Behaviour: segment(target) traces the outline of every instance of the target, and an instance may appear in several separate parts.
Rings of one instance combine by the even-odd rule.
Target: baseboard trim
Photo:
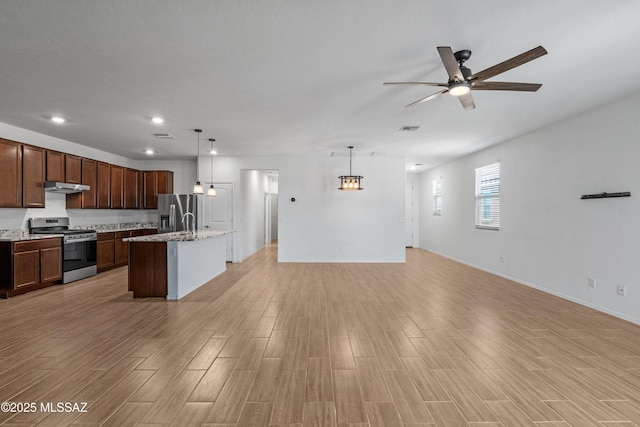
[[[629,322],[640,326],[640,319],[635,318],[606,308],[565,294],[559,293],[539,285],[532,283],[481,267],[447,255],[440,253],[436,251],[419,248],[451,260],[494,275],[537,290],[544,292],[581,305]]]

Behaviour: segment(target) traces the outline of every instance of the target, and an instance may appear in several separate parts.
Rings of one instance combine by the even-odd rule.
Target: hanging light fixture
[[[199,141],[200,133],[203,131],[200,129],[194,129],[194,130],[197,134],[197,146],[196,167],[197,167],[196,172],[196,182],[194,186],[193,193],[197,195],[198,194],[203,194],[204,192],[203,187],[200,181],[199,180],[199,159],[200,145]]]
[[[213,154],[214,156],[213,144],[215,141],[215,139],[211,138],[209,140],[211,143],[210,155],[211,159],[210,161],[211,163],[210,174],[211,182],[209,187],[207,191],[207,196],[210,197],[216,197],[216,190],[213,184]]]
[[[350,153],[349,151],[350,166],[349,175],[343,176],[339,176],[340,181],[340,185],[339,190],[363,190],[360,180],[363,179],[363,176],[357,176],[352,174],[352,152],[353,146],[348,146]]]

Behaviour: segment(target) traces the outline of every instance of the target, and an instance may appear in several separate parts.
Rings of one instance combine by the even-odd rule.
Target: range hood
[[[90,190],[90,186],[86,185],[66,183],[51,181],[45,181],[44,184],[44,188],[46,192],[50,192],[66,194],[76,193]]]

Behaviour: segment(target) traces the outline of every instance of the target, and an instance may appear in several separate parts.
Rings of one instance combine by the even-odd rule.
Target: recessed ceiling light
[[[66,119],[62,117],[56,116],[52,117],[51,116],[51,121],[55,122],[56,123],[61,124],[66,122]]]
[[[153,149],[146,149],[145,152],[148,155],[153,155],[155,153]]]
[[[208,152],[212,155],[214,155],[218,154],[216,150],[210,150],[210,152]]]
[[[160,117],[152,117],[151,121],[156,124],[160,124],[164,123],[164,119]]]

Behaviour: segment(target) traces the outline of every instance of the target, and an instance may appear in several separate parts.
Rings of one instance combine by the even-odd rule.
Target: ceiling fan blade
[[[516,91],[525,91],[534,92],[538,90],[543,84],[508,82],[491,82],[479,81],[473,83],[472,90],[493,90]]]
[[[467,111],[471,110],[475,108],[475,104],[472,96],[471,93],[467,93],[467,94],[459,96],[458,97],[465,111]]]
[[[383,85],[420,85],[435,86],[446,87],[449,86],[445,83],[422,82],[384,82]]]
[[[474,81],[482,81],[507,71],[511,69],[524,64],[548,53],[541,45],[537,47],[498,64],[476,73],[469,76],[469,80]]]
[[[434,99],[443,94],[448,92],[448,88],[438,92],[437,92],[424,98],[418,100],[405,106],[405,108],[408,107],[412,107],[420,103],[428,101]]]
[[[463,81],[464,78],[460,69],[457,61],[451,48],[449,47],[436,47],[439,53],[444,66],[448,74],[450,81]]]

